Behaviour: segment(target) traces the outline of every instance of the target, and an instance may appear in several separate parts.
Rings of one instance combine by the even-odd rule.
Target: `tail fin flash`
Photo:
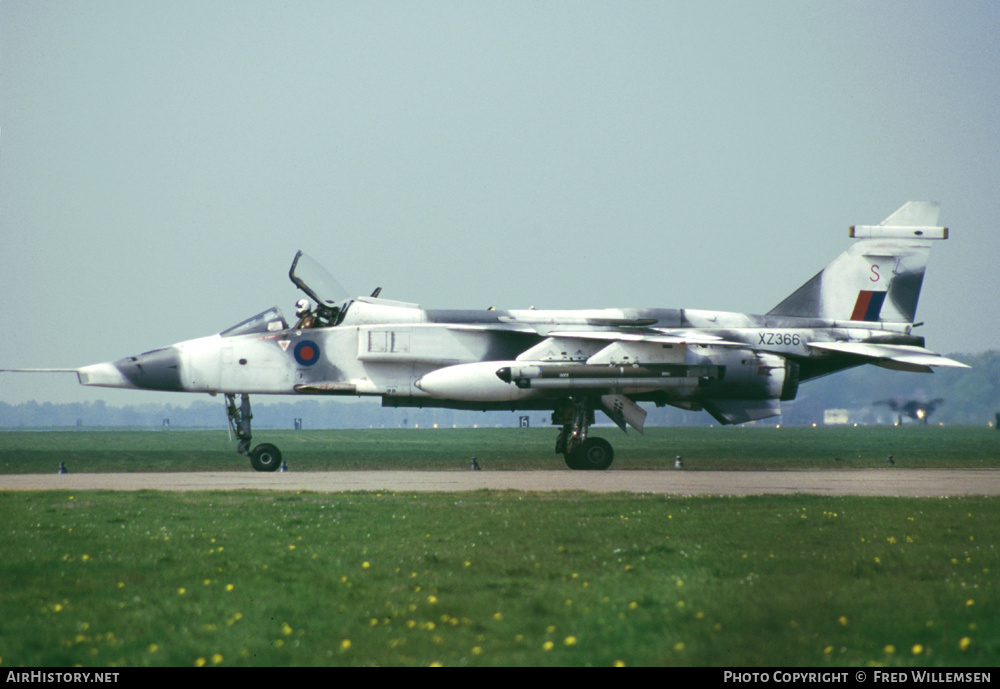
[[[768,315],[876,322],[877,321],[913,323],[931,245],[928,240],[948,238],[948,229],[936,226],[940,209],[936,202],[909,202],[876,226],[851,226],[850,236],[861,240],[835,259],[824,269],[770,311]]]

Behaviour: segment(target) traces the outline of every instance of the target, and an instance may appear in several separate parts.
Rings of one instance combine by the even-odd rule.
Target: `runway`
[[[0,475],[0,491],[84,490],[154,491],[245,491],[342,492],[346,491],[421,492],[455,492],[485,490],[536,492],[623,492],[674,495],[742,495],[793,494],[921,497],[1000,496],[1000,469],[883,469],[756,471],[702,471],[680,470],[585,472],[568,471],[346,471],[285,473],[235,472],[43,474]]]

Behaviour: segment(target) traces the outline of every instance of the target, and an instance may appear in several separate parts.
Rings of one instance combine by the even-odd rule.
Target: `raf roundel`
[[[294,357],[299,364],[306,366],[310,366],[319,361],[320,355],[320,348],[316,343],[310,340],[303,340],[296,345],[294,349]]]

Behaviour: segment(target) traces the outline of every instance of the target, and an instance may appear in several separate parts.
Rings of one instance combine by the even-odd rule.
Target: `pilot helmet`
[[[309,313],[311,309],[311,302],[307,299],[301,299],[296,302],[296,316],[301,317]]]

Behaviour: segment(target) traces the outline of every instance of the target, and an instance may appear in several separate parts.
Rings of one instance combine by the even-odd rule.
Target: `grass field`
[[[7,525],[0,535],[0,666],[464,665],[927,666],[994,666],[1000,663],[1000,554],[997,547],[1000,500],[993,498],[922,499],[797,496],[683,498],[658,495],[489,492],[451,494],[363,493],[124,493],[0,492],[0,514]],[[998,467],[1000,435],[990,429],[912,428],[835,429],[652,429],[643,437],[599,429],[616,443],[616,469],[668,467],[679,453],[689,469],[883,466],[890,453],[898,466]],[[551,450],[551,430],[483,430],[265,432],[258,440],[280,444],[293,469],[466,468],[472,454],[488,469],[563,467]],[[172,431],[0,433],[0,472],[51,472],[63,460],[71,471],[251,471],[222,433]]]
[[[0,662],[8,666],[133,665],[676,665],[729,666],[996,665],[1000,660],[1000,553],[995,549],[1000,500],[980,498],[935,500],[777,496],[742,498],[677,498],[647,495],[567,495],[501,493],[433,494],[94,493],[0,493],[0,509],[8,526],[1,535]]]
[[[643,435],[604,428],[593,431],[611,440],[617,453],[613,469],[669,468],[679,454],[688,469],[761,469],[866,467],[885,466],[889,454],[900,467],[1000,467],[1000,433],[991,429],[964,427],[873,426],[852,428],[651,428]],[[551,429],[481,429],[393,430],[261,431],[254,441],[278,444],[291,470],[386,469],[466,469],[472,456],[486,469],[565,469],[563,459],[554,453],[555,432]],[[166,471],[249,471],[249,461],[235,454],[235,445],[223,431],[0,431],[0,473],[53,473],[62,460],[71,472]]]

